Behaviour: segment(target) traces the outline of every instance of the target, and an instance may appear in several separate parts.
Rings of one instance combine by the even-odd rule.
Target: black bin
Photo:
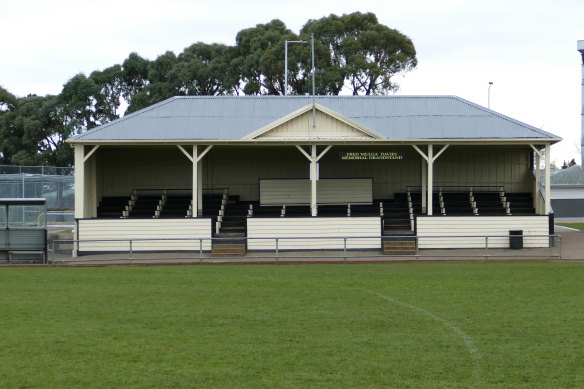
[[[510,230],[509,233],[509,248],[512,249],[522,249],[523,247],[523,230]]]

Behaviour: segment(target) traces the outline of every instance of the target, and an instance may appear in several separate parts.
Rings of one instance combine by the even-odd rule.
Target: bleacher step
[[[216,243],[218,244],[213,244],[211,256],[241,256],[245,255],[246,251],[246,245],[242,243]]]
[[[416,241],[412,239],[406,240],[383,240],[383,255],[412,255],[417,254]]]

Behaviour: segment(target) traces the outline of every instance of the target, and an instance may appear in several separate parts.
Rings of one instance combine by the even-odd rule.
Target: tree
[[[234,67],[240,70],[240,90],[247,95],[261,95],[265,94],[274,95],[284,94],[284,40],[299,40],[298,36],[288,29],[282,21],[276,19],[266,24],[259,24],[252,28],[245,29],[239,32],[236,37],[236,43],[237,57],[234,61]],[[296,53],[291,53],[291,60]],[[297,62],[293,60],[289,62]]]
[[[61,104],[63,117],[66,125],[74,135],[95,127],[101,123],[98,107],[99,94],[100,90],[94,80],[80,73],[69,80],[64,86],[59,98]],[[102,122],[107,122],[107,118]]]
[[[150,62],[140,56],[136,53],[132,52],[122,65],[122,79],[124,87],[123,95],[128,104],[131,106],[133,101],[133,97],[142,91],[149,83],[148,75]]]
[[[413,69],[417,64],[416,53],[413,43],[408,37],[395,30],[380,24],[373,13],[364,14],[357,12],[347,15],[337,16],[333,14],[317,20],[309,20],[301,30],[301,35],[307,35],[314,32],[316,38],[329,49],[331,54],[329,63],[319,65],[319,78],[321,68],[324,75],[324,82],[331,93],[338,94],[345,85],[354,95],[363,94],[367,95],[388,93],[398,89],[398,85],[390,80],[394,75]]]
[[[178,57],[178,62],[175,66],[168,74],[169,81],[181,95],[223,95],[232,93],[238,83],[238,78],[232,70],[231,65],[233,57],[233,48],[222,44],[207,44],[199,42],[185,49]]]
[[[119,118],[121,113],[118,111],[124,99],[125,86],[124,82],[122,69],[120,65],[115,65],[100,71],[93,71],[89,77],[96,85],[98,89],[95,97],[97,109],[102,114],[102,120],[106,120],[110,121]]]
[[[57,96],[48,96],[42,97],[31,95],[15,100],[14,108],[9,115],[2,115],[0,122],[0,133],[2,162],[8,164],[65,166],[72,164],[72,152],[69,145],[65,145],[64,140],[71,135],[64,127],[59,114],[60,110]]]
[[[129,105],[127,113],[133,112],[174,96],[178,94],[176,90],[169,81],[169,74],[175,66],[177,62],[177,56],[172,52],[168,50],[165,54],[161,55],[155,60],[147,63],[146,76],[142,75],[143,79],[141,83],[143,85],[140,90],[131,96],[128,100]]]

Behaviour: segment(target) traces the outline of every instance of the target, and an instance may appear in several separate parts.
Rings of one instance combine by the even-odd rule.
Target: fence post
[[[347,260],[347,237],[343,237],[344,243],[344,259]]]
[[[199,237],[200,255],[200,260],[202,260],[203,255],[202,240],[204,239],[200,238]]]
[[[130,252],[129,251],[130,258],[128,259],[133,260],[133,244],[132,240],[129,240],[129,246]]]
[[[489,258],[488,257],[488,236],[485,236],[485,259]]]
[[[276,238],[275,245],[276,243],[276,260],[278,260],[279,256],[279,246],[278,241],[279,243],[279,238]]]

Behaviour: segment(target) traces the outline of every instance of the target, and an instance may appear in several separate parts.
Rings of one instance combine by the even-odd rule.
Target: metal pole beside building
[[[579,40],[577,43],[577,49],[580,53],[582,57],[582,75],[581,102],[582,106],[581,111],[581,150],[580,148],[581,154],[581,166],[584,166],[584,40]]]

